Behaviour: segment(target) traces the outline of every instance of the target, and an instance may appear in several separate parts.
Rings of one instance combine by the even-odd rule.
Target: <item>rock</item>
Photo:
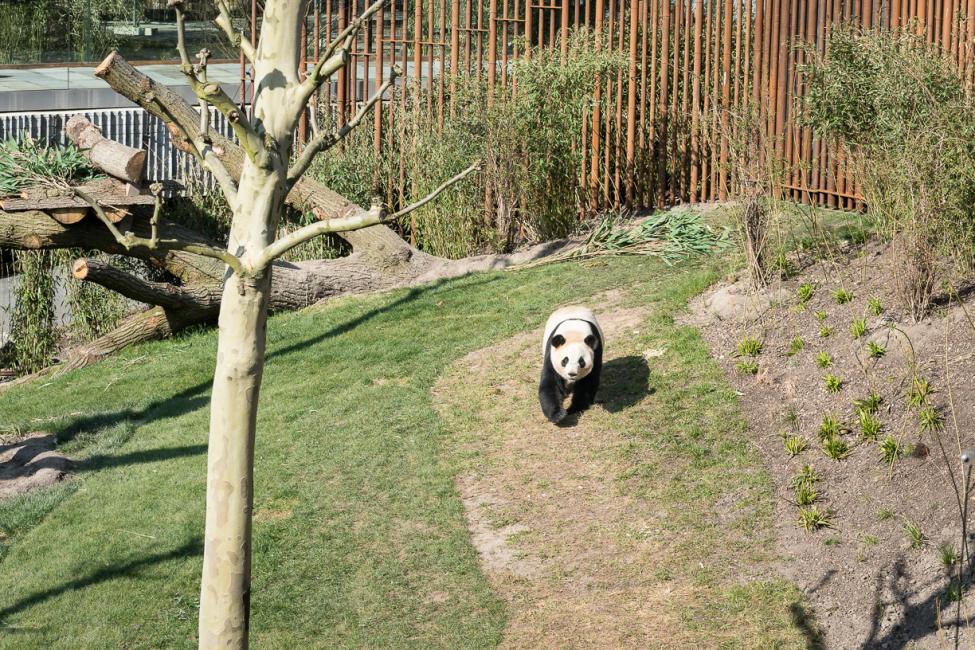
[[[0,445],[0,499],[25,493],[31,490],[55,484],[68,477],[71,466],[71,460],[53,450],[57,441],[53,435],[38,433],[32,433],[23,438]]]
[[[706,298],[704,302],[705,309],[719,319],[740,322],[746,322],[756,319],[773,305],[782,303],[790,298],[790,292],[784,288],[760,290],[753,290],[740,282],[735,284],[719,287]]]

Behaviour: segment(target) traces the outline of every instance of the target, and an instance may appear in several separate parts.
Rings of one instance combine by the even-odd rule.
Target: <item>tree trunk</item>
[[[218,350],[211,401],[206,509],[206,530],[199,617],[199,647],[204,648],[246,648],[248,643],[251,558],[251,517],[253,505],[253,463],[257,410],[264,363],[267,305],[267,278],[254,281],[231,278],[226,285],[220,309]]]

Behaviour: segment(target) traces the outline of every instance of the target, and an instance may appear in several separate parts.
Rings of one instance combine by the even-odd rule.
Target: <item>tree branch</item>
[[[251,271],[258,272],[270,265],[274,260],[293,248],[316,237],[326,234],[356,230],[375,225],[388,223],[407,215],[433,200],[450,187],[480,169],[480,160],[463,171],[446,181],[421,200],[397,212],[390,215],[379,205],[373,205],[369,210],[359,212],[350,216],[320,221],[298,229],[280,238],[265,248],[258,257]]]
[[[332,132],[319,134],[307,144],[300,157],[288,172],[288,183],[290,187],[302,177],[318,154],[333,147],[355,129],[372,109],[402,73],[400,66],[394,66],[390,72],[390,76],[367,102],[362,105],[354,117],[340,129]]]
[[[98,260],[82,258],[75,261],[72,267],[72,274],[75,278],[92,282],[119,293],[126,297],[143,303],[174,309],[193,307],[211,306],[219,303],[220,289],[218,284],[212,284],[195,287],[180,287],[164,282],[153,282],[125,272]]]
[[[224,32],[233,46],[239,47],[247,60],[253,65],[256,56],[254,47],[249,38],[245,35],[243,31],[234,31],[230,9],[229,5],[223,0],[217,0],[219,14],[215,20],[215,22]]]
[[[321,55],[318,62],[310,74],[298,87],[293,106],[293,112],[296,116],[305,108],[311,97],[325,81],[346,65],[350,57],[350,51],[357,35],[363,25],[389,0],[377,0],[334,38]]]
[[[263,150],[263,143],[253,126],[242,114],[238,106],[217,82],[208,82],[206,76],[206,67],[209,54],[208,50],[202,50],[200,54],[201,63],[196,65],[191,64],[185,41],[185,15],[182,7],[185,0],[168,0],[167,5],[175,9],[177,25],[177,46],[181,62],[181,70],[186,78],[191,89],[201,102],[213,105],[227,120],[234,132],[242,148],[252,161],[258,164],[260,155]],[[206,142],[207,134],[203,132],[204,142]]]
[[[191,253],[220,260],[226,264],[239,276],[243,277],[245,273],[241,261],[235,256],[225,250],[197,243],[183,242],[175,240],[163,240],[158,238],[158,213],[162,201],[158,193],[153,219],[156,223],[153,234],[149,239],[140,237],[129,231],[123,234],[110,220],[97,200],[86,192],[73,186],[72,192],[91,206],[99,219],[108,229],[117,242],[128,251],[134,248],[144,248],[148,250],[177,250]]]

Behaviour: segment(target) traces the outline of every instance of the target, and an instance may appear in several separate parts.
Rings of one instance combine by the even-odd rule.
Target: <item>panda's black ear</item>
[[[565,338],[561,335],[557,334],[551,338],[551,343],[553,347],[558,348],[565,344]]]
[[[594,348],[597,340],[594,335],[590,334],[591,335],[586,336],[584,340],[585,344],[590,348]]]

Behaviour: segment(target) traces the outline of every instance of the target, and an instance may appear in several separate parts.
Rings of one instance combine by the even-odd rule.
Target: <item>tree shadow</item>
[[[7,617],[16,614],[66,592],[77,590],[122,577],[137,577],[141,570],[149,566],[190,556],[202,554],[202,539],[196,536],[179,547],[169,551],[151,555],[119,564],[98,569],[85,576],[74,579],[55,587],[36,592],[0,609],[0,626]]]
[[[653,389],[649,384],[649,367],[645,357],[636,355],[632,355],[612,359],[603,364],[599,392],[597,402],[601,403],[606,410],[612,413],[619,412],[636,404],[648,395],[653,393]]]

